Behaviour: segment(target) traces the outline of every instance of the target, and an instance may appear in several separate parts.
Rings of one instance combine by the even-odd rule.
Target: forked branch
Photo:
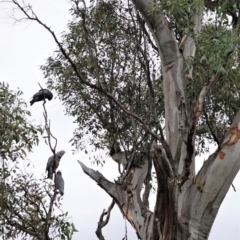
[[[99,239],[100,240],[105,240],[104,236],[102,234],[102,228],[106,226],[108,224],[110,217],[111,210],[112,210],[115,204],[115,202],[113,199],[112,202],[108,208],[108,209],[106,212],[105,208],[100,216],[100,220],[99,220],[96,232],[95,232]]]

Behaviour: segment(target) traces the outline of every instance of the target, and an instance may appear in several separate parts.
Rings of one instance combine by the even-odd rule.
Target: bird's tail
[[[30,102],[30,106],[32,106],[34,103],[35,102],[33,98]]]
[[[48,178],[52,180],[53,178],[53,173],[49,172],[48,173],[47,179]]]

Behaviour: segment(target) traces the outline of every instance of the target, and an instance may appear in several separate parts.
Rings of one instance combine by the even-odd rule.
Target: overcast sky
[[[81,151],[72,156],[72,148],[69,141],[76,126],[73,122],[73,118],[64,115],[64,108],[58,99],[54,99],[47,103],[48,114],[51,121],[51,129],[54,136],[58,138],[58,145],[57,150],[63,149],[67,152],[61,160],[60,169],[62,170],[65,181],[65,194],[63,200],[63,209],[68,212],[79,232],[74,235],[73,239],[92,240],[97,238],[95,234],[96,226],[103,209],[108,207],[111,202],[110,198],[96,183],[83,173],[76,159],[82,160],[89,167],[97,169],[105,175],[109,180],[113,181],[118,174],[117,165],[109,159],[104,167],[105,168],[92,166],[88,156]],[[10,84],[10,89],[17,89],[18,86],[24,93],[24,98],[28,102],[33,94],[39,90],[38,82],[45,87],[45,81],[39,67],[45,63],[45,59],[57,48],[52,38],[45,29],[34,23],[26,23],[16,24],[6,16],[7,9],[12,6],[0,3],[0,81],[4,81]],[[233,180],[237,191],[235,193],[231,187],[223,203],[216,219],[209,238],[211,240],[236,240],[240,239],[240,174]],[[60,40],[61,31],[66,30],[67,21],[71,18],[68,12],[69,5],[65,0],[29,0],[39,18],[54,30]],[[113,210],[109,224],[104,228],[103,232],[107,240],[119,240],[123,239],[125,232],[125,222],[116,205]],[[28,157],[34,165],[34,172],[36,177],[40,177],[44,174],[47,160],[52,153],[42,140],[39,146],[34,149],[34,153],[28,155]],[[29,109],[36,124],[44,123],[41,104],[35,104]],[[136,234],[128,224],[127,231],[129,240],[137,240]],[[198,160],[198,168],[203,162],[204,158]],[[151,203],[153,208],[155,198],[153,195]]]

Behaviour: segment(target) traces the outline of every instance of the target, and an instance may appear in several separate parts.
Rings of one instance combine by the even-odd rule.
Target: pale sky
[[[63,149],[67,152],[63,157],[59,169],[61,169],[65,182],[65,194],[63,200],[63,210],[71,215],[75,225],[79,232],[74,235],[73,240],[92,240],[97,239],[95,232],[99,217],[105,207],[107,209],[111,202],[111,198],[92,180],[87,176],[83,172],[76,160],[81,160],[89,167],[96,169],[101,172],[111,181],[118,176],[117,165],[109,159],[104,167],[105,168],[92,166],[87,155],[82,152],[72,155],[72,151],[73,147],[68,142],[72,137],[72,133],[76,126],[73,122],[73,118],[64,115],[64,108],[59,99],[55,99],[47,103],[48,114],[51,121],[51,129],[54,136],[58,138],[58,151]],[[10,84],[10,89],[17,89],[18,86],[24,93],[23,96],[28,103],[34,93],[36,93],[39,89],[38,83],[45,87],[45,81],[39,67],[45,63],[45,59],[57,48],[52,38],[47,31],[35,23],[25,22],[27,23],[16,24],[6,16],[6,8],[11,6],[4,4],[0,4],[0,81],[4,81]],[[209,240],[236,240],[240,239],[240,177],[239,173],[234,182],[237,192],[230,189],[220,209],[212,229]],[[66,29],[67,22],[70,18],[68,11],[69,5],[65,0],[29,0],[34,10],[42,21],[52,28],[60,40],[60,33]],[[125,222],[116,205],[112,212],[111,218],[108,225],[104,228],[103,233],[107,240],[119,240],[123,239],[125,232]],[[37,178],[44,174],[47,160],[52,155],[47,145],[42,140],[40,145],[34,149],[34,153],[28,155],[28,157],[35,166],[34,172]],[[29,109],[36,124],[40,123],[44,123],[41,104],[35,104]],[[128,224],[127,231],[129,240],[137,240],[136,234]],[[204,158],[198,160],[198,167],[202,164]],[[151,196],[152,207],[156,197]]]

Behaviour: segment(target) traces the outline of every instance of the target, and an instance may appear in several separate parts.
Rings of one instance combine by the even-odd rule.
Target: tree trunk
[[[156,205],[153,213],[146,207],[141,199],[140,194],[148,169],[148,161],[140,168],[131,168],[122,184],[115,184],[109,181],[98,172],[87,168],[83,163],[79,162],[84,172],[97,182],[115,201],[123,214],[134,228],[138,237],[143,240],[203,240],[208,238],[211,228],[220,206],[233,180],[240,168],[239,154],[240,140],[240,111],[236,116],[226,135],[225,140],[217,151],[208,158],[196,176],[195,171],[195,137],[196,129],[202,110],[205,97],[209,89],[220,77],[220,73],[216,73],[211,79],[207,79],[198,97],[194,107],[188,106],[186,95],[186,87],[191,76],[193,69],[186,69],[183,62],[189,57],[194,57],[196,47],[193,39],[185,34],[179,46],[176,41],[163,14],[159,13],[150,13],[147,8],[154,5],[154,0],[132,0],[146,21],[157,46],[162,64],[163,83],[165,106],[165,118],[166,140],[171,153],[171,160],[166,153],[167,149],[154,143],[151,149],[151,157],[153,161],[156,173],[158,186]],[[196,34],[201,30],[203,13],[203,6],[199,4],[199,9],[196,15],[194,33]],[[182,52],[178,51],[181,44]]]

